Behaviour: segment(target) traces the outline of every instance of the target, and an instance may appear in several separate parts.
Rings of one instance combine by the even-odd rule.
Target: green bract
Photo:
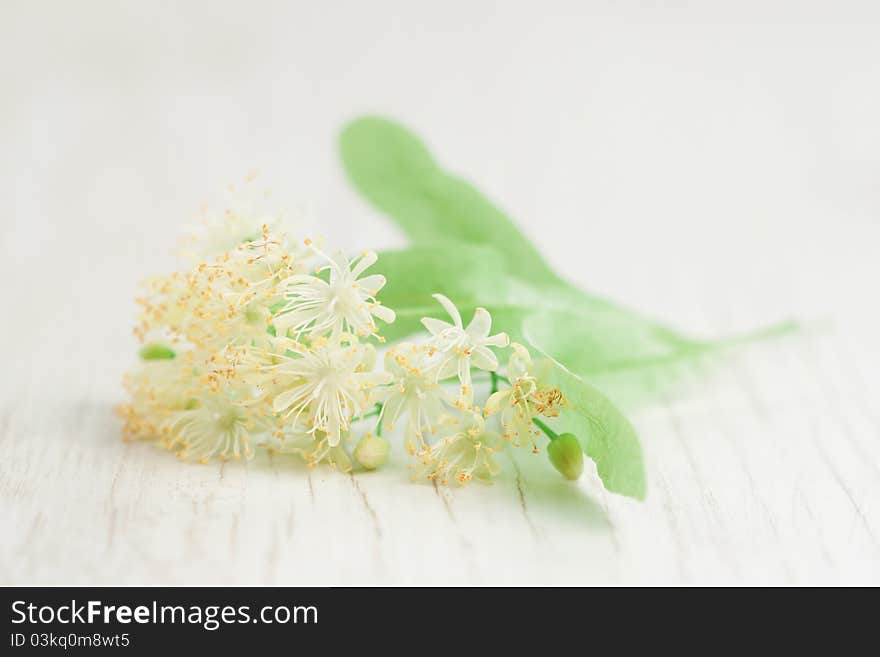
[[[160,343],[147,343],[139,351],[139,355],[142,360],[167,360],[174,359],[176,355],[175,351],[169,347]]]
[[[343,163],[354,186],[377,208],[398,224],[414,244],[410,249],[381,253],[381,267],[389,282],[383,294],[386,304],[398,312],[398,321],[387,338],[399,338],[417,329],[415,318],[433,310],[429,295],[436,291],[455,299],[465,309],[480,306],[487,308],[512,339],[529,342],[579,374],[588,375],[687,356],[712,346],[690,339],[665,326],[581,290],[558,277],[508,216],[463,179],[445,172],[413,133],[393,121],[369,116],[350,123],[340,135],[340,150]]]
[[[598,390],[550,359],[534,360],[532,370],[540,387],[557,388],[564,394],[565,402],[559,416],[550,422],[555,432],[574,434],[580,441],[584,452],[595,462],[599,476],[607,490],[638,499],[645,499],[645,475],[642,451],[634,428],[627,418]]]
[[[522,329],[530,343],[544,353],[563,363],[572,371],[587,375],[661,363],[704,351],[713,345],[688,339],[655,322],[621,310],[609,303],[592,298],[582,293],[583,299],[566,310],[553,309],[531,314],[524,319]]]
[[[377,117],[365,117],[350,123],[343,131],[340,140],[340,149],[343,162],[353,184],[373,204],[392,218],[415,244],[434,244],[438,242],[462,242],[473,245],[504,246],[503,259],[521,276],[537,282],[559,282],[559,278],[545,262],[530,241],[518,231],[512,221],[468,182],[443,170],[435,161],[423,143],[413,134],[395,122]]]

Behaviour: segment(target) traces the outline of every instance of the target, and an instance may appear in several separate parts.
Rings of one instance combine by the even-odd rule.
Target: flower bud
[[[176,355],[173,349],[161,343],[147,343],[139,351],[140,358],[143,360],[153,360],[174,359]]]
[[[579,478],[583,472],[584,466],[583,455],[580,443],[575,435],[568,432],[560,435],[549,443],[547,449],[549,460],[553,465],[566,479],[575,480]]]
[[[362,437],[357,446],[354,453],[356,459],[365,469],[372,470],[378,468],[384,464],[388,458],[390,450],[390,445],[389,441],[382,437],[368,433]]]

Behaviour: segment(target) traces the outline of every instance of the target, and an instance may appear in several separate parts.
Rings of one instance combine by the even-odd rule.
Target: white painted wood
[[[0,11],[0,177],[4,205],[0,241],[0,584],[607,584],[880,583],[880,313],[878,307],[880,221],[877,10],[869,4],[718,3],[677,11],[585,3],[444,3],[428,9],[411,3],[275,4],[188,7],[94,3],[4,3]],[[650,496],[643,504],[605,493],[592,471],[575,486],[561,481],[539,456],[516,455],[495,485],[446,490],[408,483],[403,457],[381,473],[347,476],[264,455],[249,465],[187,466],[149,445],[123,443],[111,407],[123,398],[118,379],[133,360],[133,296],[138,278],[174,265],[167,253],[183,220],[220,185],[259,165],[282,204],[314,200],[327,238],[351,249],[400,245],[399,235],[350,191],[335,160],[333,136],[344,120],[362,110],[394,113],[427,135],[443,161],[474,179],[513,213],[564,274],[592,289],[701,335],[727,335],[795,315],[816,327],[800,337],[766,343],[678,372],[676,387],[653,403],[630,406],[646,452]]]

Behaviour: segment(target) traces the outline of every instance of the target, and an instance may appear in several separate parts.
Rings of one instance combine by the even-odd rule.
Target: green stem
[[[489,371],[488,373],[490,376],[490,380],[495,380],[506,383],[506,384],[511,385],[510,381],[507,377],[496,372]]]
[[[382,435],[383,424],[381,415],[383,406],[381,403],[376,403],[376,414],[379,415],[379,419],[377,422],[375,431],[377,436],[381,437]]]
[[[498,386],[499,376],[495,371],[490,371],[491,385],[490,395],[498,391]]]
[[[362,415],[356,417],[353,421],[359,421],[380,415],[382,410],[382,403],[376,403],[374,409]]]
[[[536,417],[533,417],[532,420],[549,438],[551,441],[555,440],[560,436],[555,432],[548,426],[542,421]]]

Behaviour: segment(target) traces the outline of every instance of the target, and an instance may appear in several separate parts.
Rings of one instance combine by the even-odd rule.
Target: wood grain
[[[498,482],[458,489],[411,484],[400,460],[379,473],[344,475],[328,469],[308,469],[293,458],[261,454],[252,464],[186,465],[147,444],[122,442],[111,409],[117,391],[90,385],[89,368],[71,368],[64,387],[70,399],[40,399],[41,381],[53,377],[47,365],[33,368],[18,397],[4,403],[0,428],[0,521],[8,529],[0,555],[0,576],[4,583],[153,584],[162,583],[373,584],[612,583],[863,583],[879,581],[880,529],[877,426],[856,397],[844,396],[830,381],[852,379],[830,336],[822,339],[796,339],[749,349],[722,366],[691,374],[712,382],[698,396],[671,398],[634,416],[646,448],[650,493],[644,504],[604,493],[593,471],[576,485],[561,481],[539,456],[512,453]]]

